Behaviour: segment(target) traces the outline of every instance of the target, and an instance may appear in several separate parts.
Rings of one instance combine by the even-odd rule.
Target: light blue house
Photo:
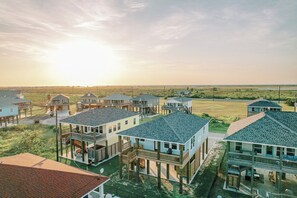
[[[140,173],[157,176],[158,180],[158,187],[160,187],[162,174],[161,169],[166,171],[163,178],[170,180],[177,180],[180,184],[180,193],[182,193],[183,183],[190,183],[192,179],[197,172],[208,151],[208,127],[209,121],[192,114],[187,114],[183,112],[177,112],[164,116],[129,129],[119,133],[120,153],[120,162],[126,164],[128,177],[129,179],[130,169],[133,170],[136,166],[137,178]],[[120,164],[120,177],[122,177],[122,165]],[[157,174],[151,173],[153,172],[157,172]]]
[[[5,126],[5,127],[10,123],[15,123],[15,118],[17,123],[18,123],[18,105],[16,105],[14,104],[12,99],[10,98],[0,97],[0,127]]]

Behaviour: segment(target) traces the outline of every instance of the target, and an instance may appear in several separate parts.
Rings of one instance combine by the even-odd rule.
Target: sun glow
[[[118,58],[112,49],[106,45],[103,45],[99,43],[86,40],[79,40],[60,44],[56,46],[55,50],[50,53],[48,57],[51,64],[51,68],[54,79],[64,84],[73,85],[94,85],[111,83],[114,78],[118,75],[121,69],[119,65]]]

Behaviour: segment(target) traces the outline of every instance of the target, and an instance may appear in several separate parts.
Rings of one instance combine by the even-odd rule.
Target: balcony
[[[84,133],[80,134],[82,133],[71,132],[69,133],[71,138],[71,139],[76,140],[82,141],[93,142],[96,140],[97,142],[99,141],[106,140],[106,134],[95,134],[95,135],[92,133],[87,133],[89,134]]]
[[[251,152],[247,153],[243,153],[229,152],[228,155],[228,163],[231,164],[235,164],[243,166],[252,166],[266,169],[273,170],[277,171],[281,169],[285,172],[295,174],[297,173],[297,161],[285,159],[281,160],[279,158],[275,157],[271,157],[256,155],[254,155],[254,161],[252,164],[252,154]]]

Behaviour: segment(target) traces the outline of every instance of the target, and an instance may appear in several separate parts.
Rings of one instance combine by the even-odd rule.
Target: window
[[[122,129],[121,128],[121,123],[118,123],[118,130]]]
[[[195,134],[191,139],[191,150],[195,145]]]
[[[268,155],[272,155],[273,153],[273,147],[271,146],[267,146],[266,149],[266,154]]]
[[[172,144],[172,149],[177,150],[177,144]]]
[[[128,124],[128,120],[126,120],[125,123],[126,126]]]
[[[113,132],[112,131],[112,127],[110,125],[109,127],[109,133]]]
[[[85,129],[85,132],[89,131],[88,130],[86,126],[84,129]]]
[[[164,148],[169,148],[169,143],[164,143]]]
[[[116,125],[113,126],[113,131],[116,131]]]
[[[295,156],[295,149],[287,148],[287,155],[290,156]]]
[[[135,126],[136,122],[136,118],[133,119],[133,123]]]
[[[144,142],[145,140],[146,139],[141,139],[138,141],[140,141]]]
[[[280,156],[281,147],[277,147],[277,154],[276,152],[277,156]],[[282,155],[284,155],[284,148],[282,151]]]
[[[2,112],[2,109],[0,107],[0,112]]]
[[[99,126],[99,133],[103,133],[103,126]]]
[[[13,108],[10,108],[10,112],[13,112]]]
[[[242,151],[242,143],[240,142],[236,142],[235,146],[235,150],[238,151]]]
[[[255,110],[254,106],[252,109],[252,112],[256,111]]]
[[[93,132],[97,132],[98,133],[99,132],[99,128],[97,127],[93,127],[95,128],[91,128],[92,133]]]
[[[262,152],[262,145],[256,144],[254,146],[254,150],[257,155],[258,153],[261,154]]]

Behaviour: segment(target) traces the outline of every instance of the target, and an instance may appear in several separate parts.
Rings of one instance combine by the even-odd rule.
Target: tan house
[[[104,198],[104,185],[110,178],[103,176],[54,161],[28,153],[24,153],[22,154],[0,158],[0,197],[3,198],[19,197],[26,198],[32,198],[49,197],[53,198],[68,197],[89,198],[93,197]]]
[[[100,103],[99,99],[98,98],[95,94],[89,92],[87,93],[81,97],[79,102],[77,104],[77,110],[78,112],[83,110],[85,109],[89,109],[98,108],[102,106]]]
[[[122,178],[122,164],[126,164],[127,175],[130,179],[130,172],[136,170],[137,179],[139,179],[139,174],[142,174],[154,176],[158,178],[158,187],[161,188],[161,178],[176,181],[180,183],[180,193],[183,193],[183,184],[188,183],[189,184],[194,177],[208,152],[208,125],[209,121],[192,114],[187,114],[183,112],[176,112],[171,114],[164,116],[123,131],[123,132],[118,133],[119,139],[120,162],[119,171],[120,178]],[[163,170],[167,170],[164,176],[163,174]]]
[[[52,98],[50,97],[52,96],[48,95],[48,103],[46,105],[46,112],[51,114],[55,112],[56,111],[65,111],[69,112],[70,110],[70,108],[69,97],[65,95],[61,94],[58,95]]]
[[[121,94],[112,94],[114,95],[107,96],[103,98],[102,99],[102,105],[105,107],[114,107],[127,110],[131,110],[132,108],[132,104],[130,100],[132,99],[132,97]]]
[[[97,165],[98,163],[111,158],[119,154],[117,133],[139,125],[139,116],[137,113],[117,108],[105,107],[107,108],[92,109],[60,120],[60,157],[67,158],[87,164],[92,164]],[[64,127],[70,126],[67,130]]]

